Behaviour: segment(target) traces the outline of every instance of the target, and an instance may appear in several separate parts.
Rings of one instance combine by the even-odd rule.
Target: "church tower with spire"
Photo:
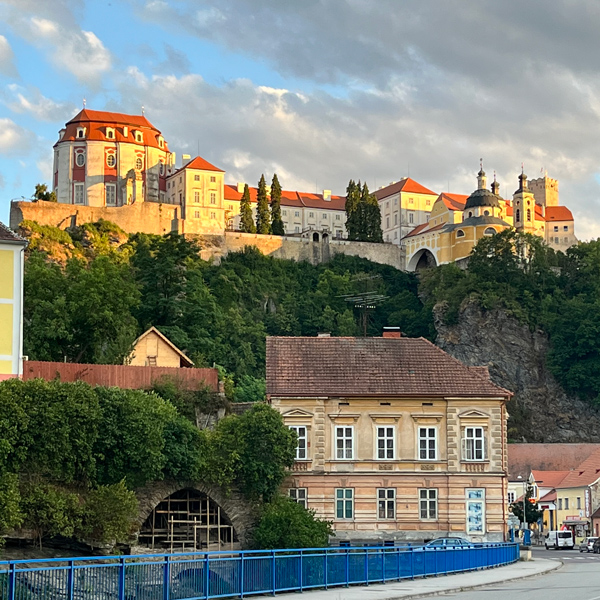
[[[513,216],[514,226],[517,231],[528,233],[534,233],[535,229],[535,200],[533,192],[528,188],[527,179],[522,167],[522,171],[519,177],[519,188],[513,193]]]

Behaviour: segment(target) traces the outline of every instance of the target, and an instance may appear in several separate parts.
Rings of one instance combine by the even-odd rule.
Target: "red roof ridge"
[[[188,168],[193,169],[214,171],[217,172],[224,172],[223,170],[213,165],[200,156],[196,156],[195,158],[191,160],[185,165],[176,171],[174,174]]]

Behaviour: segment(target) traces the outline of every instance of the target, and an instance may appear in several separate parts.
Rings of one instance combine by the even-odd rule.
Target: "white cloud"
[[[80,80],[87,83],[98,83],[99,78],[111,69],[111,55],[102,42],[93,32],[63,27],[60,23],[47,18],[31,17],[29,23],[30,41],[38,45],[47,45],[51,50],[51,60],[60,68],[65,69]]]
[[[30,147],[32,141],[35,137],[33,133],[21,127],[8,118],[0,118],[0,154],[11,155],[15,153],[24,152]]]
[[[74,114],[76,107],[70,103],[57,102],[42,95],[38,89],[34,88],[27,90],[22,87],[15,84],[11,84],[7,86],[6,103],[8,107],[12,112],[30,114],[36,119],[41,121],[56,122],[63,122],[69,118]]]
[[[14,53],[6,37],[0,34],[0,73],[9,77],[14,77],[18,74],[14,63]]]

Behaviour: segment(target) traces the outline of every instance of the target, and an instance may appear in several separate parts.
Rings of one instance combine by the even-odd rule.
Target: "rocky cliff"
[[[436,342],[438,346],[467,365],[475,366],[482,365],[488,366],[491,378],[495,383],[512,391],[515,395],[509,404],[509,439],[513,441],[542,442],[600,442],[600,411],[583,401],[566,393],[546,367],[546,358],[549,342],[544,332],[531,330],[502,310],[483,311],[474,301],[462,306],[458,324],[449,326],[444,323],[444,305],[439,305],[434,310],[435,324],[438,336]]]

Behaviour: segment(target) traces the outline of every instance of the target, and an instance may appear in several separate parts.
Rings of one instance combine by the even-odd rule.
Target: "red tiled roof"
[[[556,486],[558,489],[580,487],[590,485],[600,479],[600,448],[599,448],[579,464]]]
[[[421,234],[428,233],[442,229],[448,223],[443,223],[430,227],[430,223],[425,223],[418,226],[401,239],[404,239],[415,236]]]
[[[27,240],[14,232],[8,227],[1,222],[0,223],[0,243],[6,243],[24,245],[28,244]]]
[[[553,206],[549,207],[546,207],[546,221],[573,221],[573,216],[571,212],[567,207],[561,206]]]
[[[424,338],[363,338],[341,337],[267,337],[267,393],[272,396],[299,397],[329,396],[356,397],[374,396],[379,397],[443,397],[447,396],[508,398],[512,393],[494,384],[479,370],[473,370],[451,356]]]
[[[557,499],[557,494],[555,490],[552,490],[552,491],[546,494],[541,498],[540,497],[539,502],[551,502]]]
[[[443,193],[439,195],[438,199],[440,199],[444,202],[445,206],[451,210],[460,211],[464,210],[465,203],[468,197],[467,195],[454,194],[448,193]]]
[[[316,194],[284,190],[282,193],[281,206],[302,207],[345,211],[345,202],[346,200],[344,196],[331,196],[329,200],[324,200],[322,194]],[[238,191],[236,185],[225,184],[224,189],[224,194],[225,200],[241,200],[242,193]],[[256,203],[257,191],[257,187],[249,187],[250,197],[251,203]]]
[[[600,448],[600,444],[546,444],[524,443],[520,444],[512,443],[508,445],[508,464],[509,480],[514,481],[519,474],[524,478],[529,476],[532,470],[553,471],[567,471],[577,467],[594,452]]]
[[[201,157],[197,156],[180,169],[178,171],[185,169],[192,169],[212,171],[219,172],[224,172],[223,170],[216,167]]]
[[[506,215],[509,216],[513,217],[513,208],[511,203],[509,200],[505,200],[506,210]]]
[[[535,204],[535,220],[541,221],[545,221],[547,219],[545,219],[541,205]]]
[[[380,200],[394,194],[401,192],[424,194],[428,194],[436,196],[439,195],[410,178],[404,178],[399,181],[382,188],[373,192],[377,199]]]
[[[569,470],[565,471],[550,471],[532,470],[531,472],[536,482],[540,487],[544,487],[553,488],[557,486],[570,472]]]
[[[148,121],[145,116],[83,109],[65,125],[65,132],[62,138],[56,144],[67,141],[86,141],[127,142],[136,144],[133,130],[143,130],[144,136],[144,143],[139,145],[145,145],[168,151],[166,140],[161,149],[157,140],[161,132]],[[77,129],[77,128],[84,125],[87,129],[85,138],[77,138]],[[106,127],[115,128],[115,136],[113,140],[106,137]],[[129,129],[126,137],[123,129],[126,125]]]

